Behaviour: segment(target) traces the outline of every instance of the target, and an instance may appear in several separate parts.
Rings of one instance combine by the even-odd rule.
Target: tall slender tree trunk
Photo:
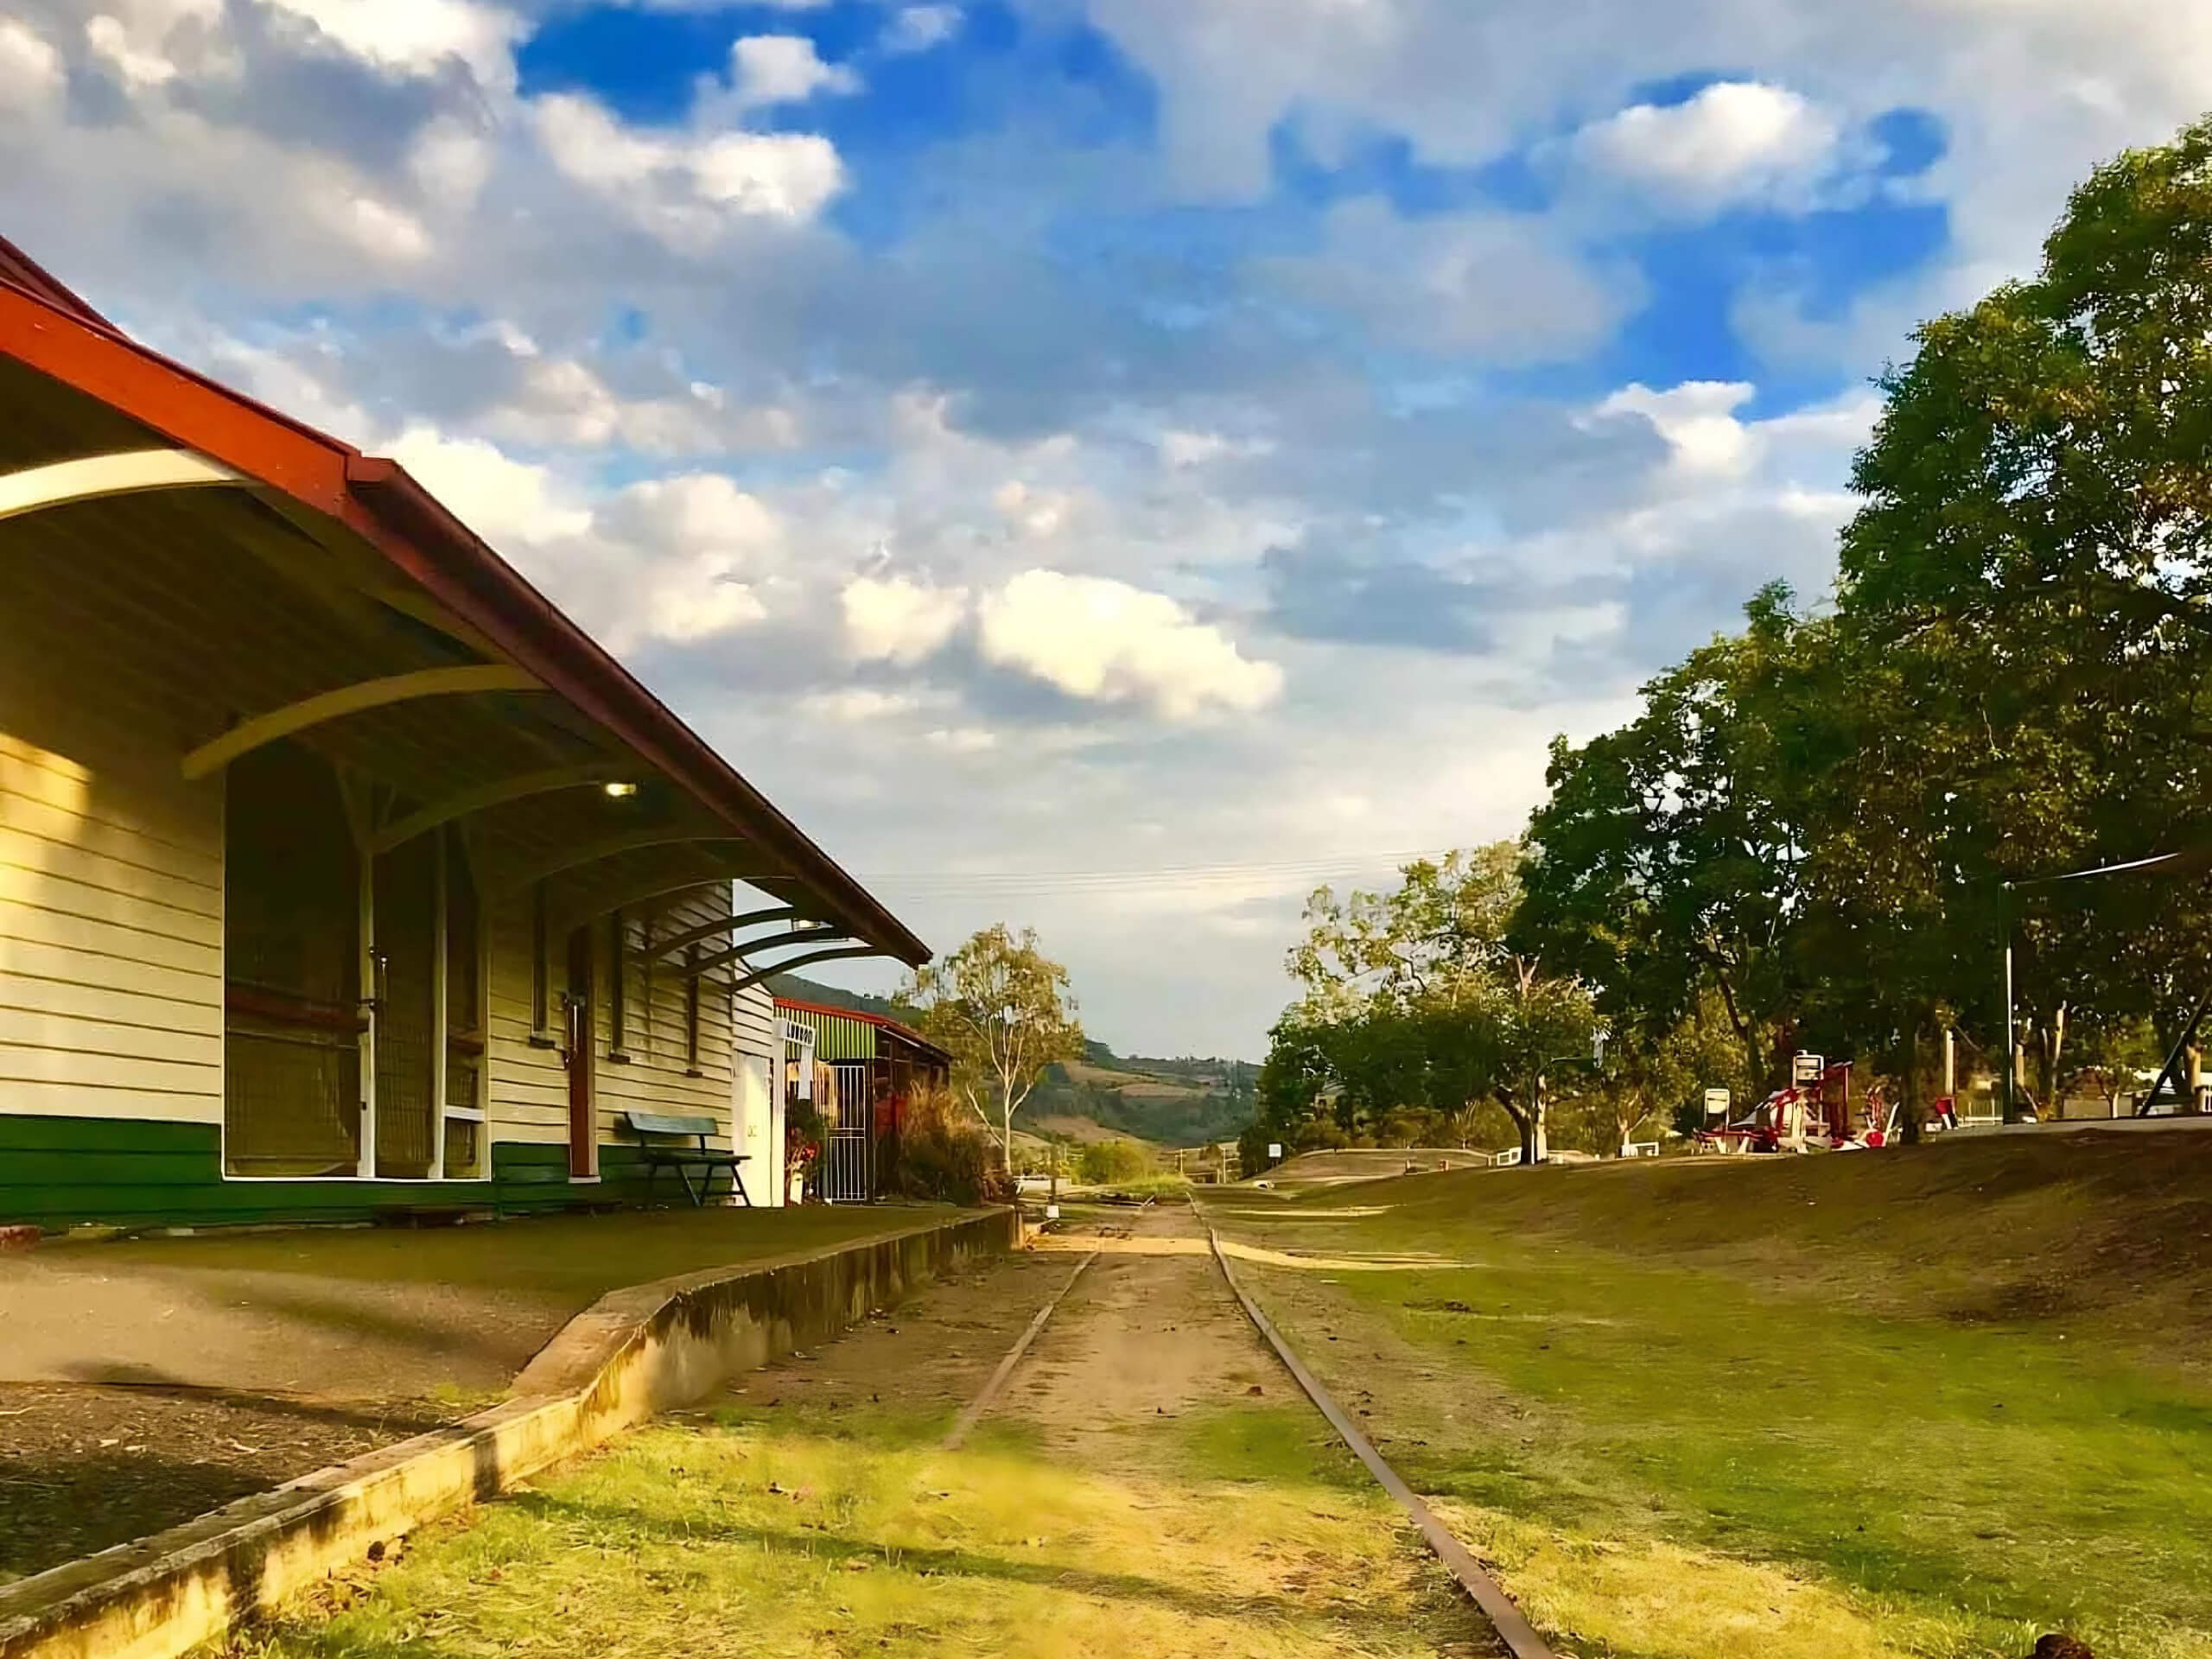
[[[1755,1028],[1741,1013],[1731,980],[1726,972],[1715,969],[1713,980],[1723,999],[1724,1008],[1746,1057],[1749,1076],[1757,1083],[1765,1079],[1768,1072],[1768,1061]]]
[[[1923,1014],[1916,1006],[1905,1015],[1903,1057],[1903,1084],[1900,1117],[1901,1137],[1906,1145],[1916,1145],[1921,1139],[1922,1118],[1919,1043]]]
[[[2060,1090],[2059,1082],[2068,1010],[2063,1002],[2056,1007],[2049,1021],[2038,1024],[2036,1035],[2038,1099],[2054,1118],[2061,1115]]]

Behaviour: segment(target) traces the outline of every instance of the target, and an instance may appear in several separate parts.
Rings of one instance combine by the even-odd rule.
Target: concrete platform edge
[[[962,1262],[1019,1244],[1019,1216],[1011,1209],[925,1224],[822,1251],[691,1274],[610,1293],[575,1319],[524,1370],[509,1400],[460,1422],[303,1477],[152,1536],[83,1558],[0,1588],[0,1659],[171,1659],[426,1523],[488,1497],[665,1409],[698,1401],[734,1376],[836,1333]]]

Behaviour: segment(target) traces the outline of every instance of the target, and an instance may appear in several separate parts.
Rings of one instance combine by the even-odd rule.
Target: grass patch
[[[1269,1484],[1287,1487],[1334,1487],[1364,1492],[1371,1490],[1370,1478],[1286,1377],[1276,1390],[1297,1403],[1264,1408],[1221,1409],[1191,1412],[1179,1420],[1178,1465],[1202,1478],[1220,1482]]]
[[[1364,1408],[1388,1454],[1417,1488],[1446,1496],[1506,1564],[1506,1580],[1554,1625],[1622,1656],[1884,1653],[2018,1657],[2043,1630],[2070,1630],[2107,1659],[2212,1655],[2212,1390],[2196,1370],[2192,1325],[2164,1319],[2200,1284],[2201,1246],[2172,1236],[2195,1202],[2156,1166],[2176,1149],[2138,1139],[2068,1166],[2050,1143],[1982,1142],[1907,1157],[1802,1160],[1769,1167],[1428,1176],[1357,1189],[1386,1214],[1300,1226],[1295,1202],[1275,1220],[1224,1217],[1229,1229],[1275,1249],[1429,1252],[1484,1260],[1484,1269],[1357,1274],[1255,1268],[1261,1294],[1347,1404]],[[2121,1232],[2133,1210],[2146,1244],[2116,1265],[2083,1261],[2083,1242]],[[2065,1298],[2009,1298],[1990,1313],[1991,1283],[2041,1282],[2069,1268]],[[2066,1217],[2069,1235],[2025,1228],[2027,1216]]]
[[[1237,1656],[1267,1659],[1354,1653],[1390,1659],[1482,1652],[1471,1622],[1438,1592],[1374,1497],[1317,1480],[1282,1424],[1222,1439],[1202,1433],[1163,1446],[1157,1474],[1109,1474],[998,1434],[954,1454],[936,1448],[937,1424],[866,1411],[726,1414],[710,1425],[655,1427],[461,1524],[435,1529],[375,1578],[373,1593],[344,1587],[282,1624],[233,1642],[233,1650],[268,1659],[424,1659],[539,1652],[617,1654],[645,1659],[734,1650],[767,1656],[969,1654]],[[1240,1444],[1262,1452],[1265,1476],[1250,1481],[1236,1459]]]

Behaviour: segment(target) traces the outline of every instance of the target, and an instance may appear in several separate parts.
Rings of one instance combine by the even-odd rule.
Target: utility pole
[[[2003,1089],[2001,1101],[2001,1120],[2009,1124],[2015,1119],[2015,1093],[2018,1067],[2015,1023],[2014,969],[2011,896],[2014,890],[2012,881],[2004,883],[2005,901],[2000,910],[2005,931],[2003,956],[2004,1030]]]

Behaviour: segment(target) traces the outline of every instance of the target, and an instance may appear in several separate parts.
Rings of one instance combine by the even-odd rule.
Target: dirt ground
[[[0,1386],[0,1584],[148,1534],[321,1467],[345,1460],[434,1426],[449,1414],[429,1402],[364,1407],[185,1389],[35,1385]]]
[[[922,1413],[957,1410],[975,1396],[1036,1310],[1065,1280],[1076,1258],[1025,1251],[935,1281],[895,1308],[873,1315],[834,1342],[791,1354],[778,1363],[734,1379],[726,1390],[731,1401],[766,1410],[802,1406],[830,1410],[858,1403],[895,1405]]]

